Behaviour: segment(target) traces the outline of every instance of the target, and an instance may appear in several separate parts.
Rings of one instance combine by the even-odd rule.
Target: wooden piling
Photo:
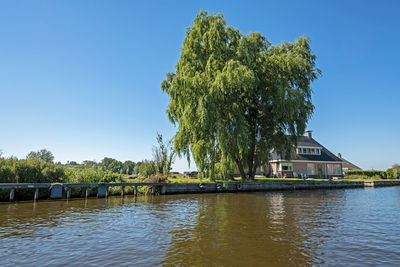
[[[121,187],[121,195],[123,198],[124,194],[124,188],[126,187],[122,186]]]
[[[71,188],[67,188],[66,196],[68,200],[69,199],[71,195]]]
[[[134,196],[137,196],[138,194],[138,186],[134,186]]]
[[[39,188],[36,188],[35,190],[34,197],[35,202],[38,198],[39,196]]]
[[[11,202],[14,201],[15,195],[15,190],[13,187],[10,191],[10,200]]]
[[[88,187],[86,187],[86,191],[85,194],[86,198],[88,198],[90,193],[90,188]]]

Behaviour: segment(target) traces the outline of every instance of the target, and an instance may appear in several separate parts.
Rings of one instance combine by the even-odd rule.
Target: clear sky
[[[400,1],[174,1],[27,1],[1,0],[0,5],[0,145],[6,156],[14,155],[23,159],[29,151],[45,148],[51,150],[58,161],[94,159],[99,160],[106,156],[118,159],[137,161],[151,157],[157,131],[170,138],[176,130],[168,120],[165,112],[169,99],[160,89],[160,84],[168,71],[173,71],[179,56],[186,28],[190,25],[201,8],[214,13],[223,13],[228,23],[245,33],[259,31],[273,44],[294,40],[302,34],[312,39],[311,47],[318,57],[317,65],[323,72],[323,76],[313,84],[315,111],[308,128],[312,130],[314,138],[334,153],[342,152],[342,156],[363,168],[386,169],[396,162],[400,164],[400,92],[399,88],[400,70]],[[173,168],[182,171],[188,169],[184,159],[177,160]]]

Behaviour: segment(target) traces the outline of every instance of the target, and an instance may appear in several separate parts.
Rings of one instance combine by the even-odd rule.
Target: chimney
[[[342,158],[341,153],[338,153],[337,157],[341,159]]]
[[[310,130],[308,131],[306,131],[306,136],[311,139],[312,137],[312,131]]]

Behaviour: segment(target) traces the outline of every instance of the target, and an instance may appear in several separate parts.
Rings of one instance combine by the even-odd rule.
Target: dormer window
[[[321,148],[303,147],[298,147],[297,150],[297,154],[304,155],[321,155]]]

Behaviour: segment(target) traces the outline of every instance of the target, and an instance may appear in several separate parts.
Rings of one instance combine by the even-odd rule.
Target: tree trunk
[[[246,174],[244,170],[242,162],[238,159],[234,160],[236,161],[241,177],[242,181],[246,180]]]
[[[259,163],[257,155],[256,155],[254,160],[253,171],[252,169],[252,174],[255,176],[257,168]],[[253,178],[254,180],[254,177]]]
[[[254,158],[256,142],[256,130],[255,128],[252,130],[251,137],[249,150],[248,159],[248,177],[250,180],[254,180],[255,171],[253,170],[253,166],[255,166],[256,167],[254,163]]]

